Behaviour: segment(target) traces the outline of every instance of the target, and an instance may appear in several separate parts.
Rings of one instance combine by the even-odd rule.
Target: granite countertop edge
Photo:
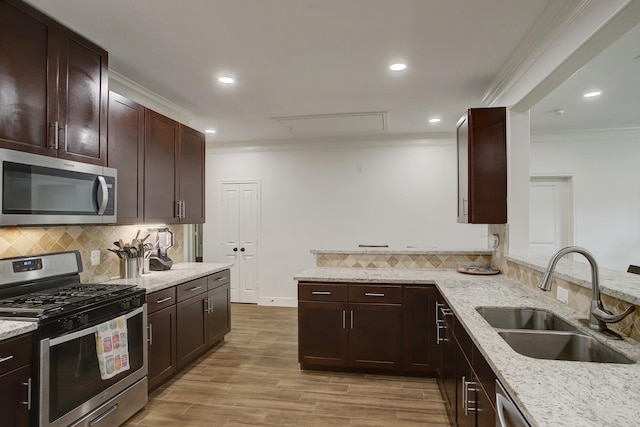
[[[633,425],[637,417],[637,403],[640,399],[640,389],[630,388],[626,385],[640,382],[640,364],[625,365],[533,359],[516,353],[479,314],[475,308],[479,306],[514,306],[540,308],[552,311],[574,324],[581,332],[593,336],[635,360],[640,360],[640,344],[628,338],[618,342],[601,338],[576,322],[587,317],[565,305],[500,274],[495,276],[475,276],[458,273],[454,270],[384,269],[367,269],[319,267],[305,270],[295,276],[295,280],[304,281],[351,283],[367,282],[378,283],[435,284],[497,376],[533,426],[570,426]]]
[[[106,282],[110,284],[133,285],[145,289],[147,294],[165,289],[189,281],[194,280],[231,268],[234,264],[219,263],[181,262],[174,264],[170,270],[162,271],[155,271],[145,274],[138,278],[126,279],[114,279]]]
[[[15,337],[23,334],[29,332],[33,331],[37,329],[37,322],[14,321],[12,320],[0,320],[0,341]]]

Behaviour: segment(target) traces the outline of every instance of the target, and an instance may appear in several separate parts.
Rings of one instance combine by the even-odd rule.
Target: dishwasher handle
[[[496,380],[496,409],[497,413],[496,422],[496,427],[530,427],[530,424],[526,420],[508,394],[504,389],[498,380]]]

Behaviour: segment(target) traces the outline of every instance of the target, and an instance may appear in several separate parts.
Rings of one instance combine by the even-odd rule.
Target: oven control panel
[[[43,266],[42,258],[33,258],[31,259],[23,259],[16,261],[12,261],[13,273],[19,273],[37,270],[42,270]]]

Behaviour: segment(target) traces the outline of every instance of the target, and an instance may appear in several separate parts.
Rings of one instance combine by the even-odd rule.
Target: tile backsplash
[[[119,258],[114,254],[108,251],[107,248],[114,248],[113,242],[121,239],[125,242],[131,242],[139,229],[141,237],[146,235],[147,225],[131,226],[79,226],[25,227],[8,227],[0,228],[0,258],[75,250],[80,252],[83,263],[82,281],[86,283],[103,281],[119,276]],[[183,225],[169,225],[169,229],[174,233],[174,246],[168,250],[168,256],[175,262],[183,261],[184,250],[183,246],[184,236]],[[96,266],[91,266],[91,254],[92,250],[100,250],[100,264]],[[147,242],[153,243],[151,236]]]
[[[452,254],[443,253],[421,254],[383,253],[385,254],[351,253],[316,254],[316,267],[368,268],[413,268],[436,269],[454,269],[460,266],[472,264],[482,266],[491,266],[491,255],[458,253]]]

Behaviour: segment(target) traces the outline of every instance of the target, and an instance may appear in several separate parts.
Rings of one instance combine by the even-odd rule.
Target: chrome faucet
[[[629,306],[623,313],[616,315],[604,308],[601,298],[599,282],[598,267],[595,258],[590,252],[583,248],[575,246],[560,249],[550,260],[546,271],[537,286],[544,291],[549,291],[551,290],[554,271],[559,260],[565,255],[571,253],[578,253],[584,256],[589,262],[591,267],[592,299],[589,319],[588,324],[589,327],[613,338],[620,338],[619,335],[607,328],[606,323],[617,323],[629,315],[635,310],[635,306]]]

